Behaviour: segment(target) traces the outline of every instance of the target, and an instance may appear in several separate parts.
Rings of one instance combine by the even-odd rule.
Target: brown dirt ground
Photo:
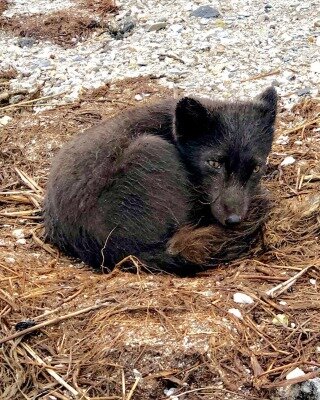
[[[103,28],[106,29],[104,19],[117,12],[118,9],[114,1],[110,0],[97,1],[93,0],[78,0],[78,7],[72,7],[65,10],[58,11],[47,14],[35,14],[27,16],[23,15],[18,15],[10,18],[4,17],[0,17],[0,26],[1,30],[8,31],[22,37],[30,37],[39,40],[49,40],[61,46],[66,47],[74,46],[81,40],[85,39],[94,32]],[[6,8],[6,3],[0,0],[0,15]]]
[[[0,15],[7,9],[8,5],[8,1],[6,0],[0,0]]]
[[[158,86],[155,79],[139,79],[121,81],[83,95],[81,101],[34,114],[31,106],[16,106],[0,110],[0,117],[4,114],[13,116],[13,121],[0,130],[0,341],[16,332],[15,323],[31,320],[45,325],[34,333],[0,343],[0,399],[70,399],[73,395],[82,399],[165,399],[164,389],[176,387],[178,399],[269,399],[277,387],[286,386],[285,375],[298,366],[315,377],[320,366],[319,293],[320,173],[320,100],[306,100],[290,112],[280,110],[277,135],[289,134],[290,142],[286,145],[274,144],[264,185],[274,194],[273,209],[264,231],[263,244],[253,249],[251,255],[190,278],[146,274],[138,268],[135,275],[117,269],[109,276],[95,273],[81,263],[64,256],[42,242],[41,203],[51,159],[61,145],[75,133],[135,103],[134,96],[143,92],[149,94],[148,101],[167,95],[169,91]],[[293,276],[309,266],[288,290],[272,299],[265,292]],[[233,302],[234,292],[243,292],[255,299],[252,305],[240,305]],[[281,168],[280,163],[286,155],[293,155],[297,161],[292,165]],[[277,325],[272,320],[278,314],[286,314],[289,324]],[[237,307],[244,318],[239,320],[227,311]]]

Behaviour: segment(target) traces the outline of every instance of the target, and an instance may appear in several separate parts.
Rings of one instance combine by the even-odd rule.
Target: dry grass
[[[69,47],[74,45],[81,40],[85,40],[92,32],[102,28],[104,24],[103,19],[117,12],[118,9],[113,0],[79,0],[77,8],[70,8],[65,10],[57,11],[47,14],[36,14],[25,16],[18,15],[10,18],[0,17],[0,27],[2,30],[9,31],[16,35],[24,37],[31,37],[40,40],[48,40],[64,47]],[[0,0],[0,13],[5,10],[5,2]]]
[[[0,16],[8,7],[8,1],[6,0],[0,0]]]
[[[103,17],[107,16],[109,14],[118,12],[118,8],[115,1],[111,0],[84,0],[82,1],[84,5],[88,10],[97,14]]]
[[[61,46],[71,46],[75,44],[81,39],[87,38],[93,29],[101,26],[99,22],[86,15],[74,10],[67,10],[65,11],[57,11],[47,15],[37,14],[28,16],[28,18],[18,16],[10,18],[2,18],[0,25],[1,29],[12,32],[16,35],[24,37],[31,37],[40,40],[49,40]]]
[[[27,108],[9,110],[14,120],[2,130],[0,138],[0,222],[2,226],[0,241],[0,323],[1,329],[0,344],[0,397],[7,399],[45,398],[69,399],[73,396],[84,399],[162,399],[164,388],[177,387],[178,399],[269,399],[275,388],[287,385],[285,374],[299,365],[311,377],[318,375],[320,364],[319,342],[320,274],[319,244],[320,224],[320,137],[319,132],[320,100],[306,100],[292,111],[280,113],[277,135],[289,133],[290,142],[286,146],[274,144],[265,185],[273,195],[273,208],[264,230],[263,242],[252,249],[251,255],[191,278],[181,279],[169,276],[146,274],[140,270],[139,264],[135,259],[136,275],[121,271],[121,265],[108,275],[101,275],[60,254],[53,248],[43,243],[40,210],[50,160],[58,148],[73,134],[134,103],[134,94],[149,93],[151,100],[166,95],[165,90],[158,87],[153,79],[136,79],[116,83],[97,91],[84,94],[81,101],[35,115]],[[233,293],[241,291],[255,299],[252,305],[238,305],[233,302]],[[15,323],[29,320],[38,325],[22,333],[15,330]],[[272,321],[276,314],[286,314],[289,325],[276,325]],[[285,155],[294,155],[296,163],[286,167],[279,166]],[[244,319],[238,319],[228,312],[230,308],[239,308]],[[17,243],[17,229],[22,229],[27,243]],[[267,291],[288,281],[287,290],[279,288],[270,296]],[[8,340],[15,332],[19,337]]]
[[[3,81],[12,79],[16,78],[18,74],[16,70],[13,68],[9,68],[11,69],[0,70],[0,81]]]

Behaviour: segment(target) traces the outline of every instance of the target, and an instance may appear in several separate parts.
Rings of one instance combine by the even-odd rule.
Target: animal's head
[[[234,225],[245,219],[252,197],[256,194],[259,187],[259,183],[265,169],[266,161],[272,145],[277,104],[277,94],[274,88],[269,88],[251,102],[217,102],[184,97],[177,104],[175,114],[175,137],[179,148],[191,169],[192,175],[196,179],[194,183],[205,196],[205,202],[210,205],[213,216],[224,225]]]

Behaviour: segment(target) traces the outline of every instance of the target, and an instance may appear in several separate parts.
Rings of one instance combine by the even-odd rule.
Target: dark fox
[[[203,269],[203,265],[185,260],[181,256],[168,251],[168,243],[181,228],[192,225],[197,229],[214,225],[222,225],[231,229],[245,221],[254,197],[259,194],[260,187],[259,183],[265,169],[266,160],[272,146],[277,103],[277,94],[273,88],[269,88],[252,101],[227,102],[185,97],[179,100],[169,99],[156,104],[128,110],[80,134],[62,148],[53,163],[48,183],[44,211],[44,220],[48,239],[66,253],[79,258],[91,266],[109,271],[127,255],[137,256],[150,270],[189,275]]]

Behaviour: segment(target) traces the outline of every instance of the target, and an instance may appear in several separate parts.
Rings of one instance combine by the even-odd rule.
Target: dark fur
[[[106,269],[112,269],[117,262],[129,255],[136,255],[152,270],[160,270],[181,274],[191,274],[204,267],[188,262],[166,251],[167,242],[179,228],[191,223],[202,227],[217,222],[225,224],[229,216],[235,214],[244,220],[252,199],[259,192],[259,183],[272,142],[276,110],[276,92],[271,87],[252,102],[220,102],[185,97],[178,101],[171,99],[158,104],[129,110],[84,132],[63,147],[53,163],[47,189],[45,204],[45,226],[49,240],[67,253],[80,258],[97,269],[103,265]],[[209,166],[208,160],[218,161],[220,168]],[[254,172],[256,165],[260,165],[260,172]]]

